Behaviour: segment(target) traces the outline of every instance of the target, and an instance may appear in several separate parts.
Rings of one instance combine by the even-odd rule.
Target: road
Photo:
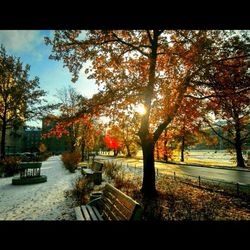
[[[218,168],[193,166],[168,164],[165,163],[155,162],[155,166],[159,173],[171,174],[172,176],[175,171],[176,175],[189,175],[205,177],[206,178],[222,180],[228,182],[238,182],[244,184],[250,184],[250,171],[245,171],[225,169]],[[142,168],[142,160],[132,159],[120,158],[116,158],[108,156],[97,156],[97,159],[104,160],[113,160],[121,164],[131,167]]]

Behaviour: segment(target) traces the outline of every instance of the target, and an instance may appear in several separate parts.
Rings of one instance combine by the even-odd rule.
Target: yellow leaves
[[[165,206],[172,208],[166,212],[169,212],[164,217],[169,219],[178,220],[186,219],[193,220],[233,220],[237,219],[246,220],[250,220],[250,214],[249,210],[242,208],[234,203],[230,197],[200,189],[174,180],[166,176],[162,177],[158,177],[157,184],[157,188],[159,192],[163,195],[167,201]]]
[[[44,143],[40,143],[39,148],[39,152],[42,153],[46,152],[47,149],[45,144]]]

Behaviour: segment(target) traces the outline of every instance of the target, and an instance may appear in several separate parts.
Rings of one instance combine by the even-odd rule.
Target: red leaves
[[[116,150],[120,148],[120,146],[118,142],[115,138],[110,137],[109,133],[107,133],[104,138],[104,141],[105,143],[108,148]]]
[[[91,116],[89,115],[85,115],[80,117],[74,118],[69,119],[71,120],[63,121],[58,121],[52,129],[47,133],[42,135],[42,138],[46,138],[55,137],[60,138],[64,135],[68,136],[69,134],[68,128],[75,124],[80,124],[86,127],[91,128],[92,128],[93,125],[91,120]],[[51,120],[47,120],[43,123],[47,126],[50,124]]]
[[[42,138],[46,138],[55,137],[60,138],[64,135],[68,135],[69,133],[66,128],[68,127],[64,124],[58,123],[60,124],[55,124],[57,125],[46,134],[44,134],[43,133]]]

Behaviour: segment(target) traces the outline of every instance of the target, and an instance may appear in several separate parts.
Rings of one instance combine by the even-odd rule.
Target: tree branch
[[[209,127],[213,130],[213,132],[221,138],[233,145],[235,145],[232,141],[219,134],[213,127],[207,119],[204,119],[207,123]]]
[[[179,86],[178,91],[179,94],[176,101],[174,106],[172,112],[164,122],[158,126],[158,127],[155,131],[153,136],[154,142],[156,142],[160,136],[163,131],[172,120],[175,114],[178,110],[179,108],[185,93],[190,81],[190,76],[188,76],[184,79],[183,83]]]
[[[186,97],[200,100],[209,98],[214,97],[219,97],[216,95],[211,95],[200,97],[198,97],[190,95],[184,95],[184,97]]]
[[[112,31],[113,36],[115,36],[117,40],[115,41],[117,41],[130,47],[131,47],[139,52],[143,55],[147,57],[149,57],[149,54],[146,53],[141,50],[140,47],[145,47],[143,46],[136,46],[130,43],[126,42],[120,38],[114,33]]]

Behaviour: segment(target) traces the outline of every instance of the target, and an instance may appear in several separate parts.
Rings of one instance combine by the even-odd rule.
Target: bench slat
[[[90,216],[86,208],[86,206],[81,206],[82,211],[84,216],[86,220],[91,220]]]
[[[94,207],[92,207],[94,212],[95,212],[95,214],[99,221],[103,221],[103,219],[96,207],[92,206]]]
[[[94,212],[92,207],[88,205],[86,205],[86,207],[92,220],[97,221],[98,220]]]
[[[133,210],[134,209],[128,209],[117,197],[110,193],[106,192],[104,196],[107,201],[110,205],[111,208],[116,210],[119,214],[119,215],[123,217],[123,219],[129,219],[131,217]]]
[[[115,202],[106,197],[103,198],[104,210],[103,208],[106,217],[110,217],[113,220],[126,220],[129,218],[121,212],[118,207],[117,207]]]
[[[77,221],[78,220],[84,220],[84,218],[82,214],[81,209],[80,207],[75,207],[75,212]]]
[[[111,193],[121,201],[121,203],[125,205],[129,210],[133,210],[135,206],[137,203],[129,197],[120,191],[120,190],[112,188],[108,183],[107,185],[107,189],[105,190],[107,193]]]
[[[114,205],[115,210],[114,210],[116,214],[119,218],[119,220],[129,220],[130,216],[131,218],[132,212],[133,211],[125,211],[125,212],[120,209],[122,208],[116,205],[118,204]]]

